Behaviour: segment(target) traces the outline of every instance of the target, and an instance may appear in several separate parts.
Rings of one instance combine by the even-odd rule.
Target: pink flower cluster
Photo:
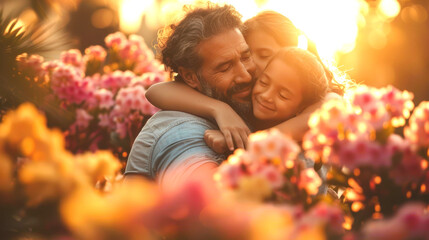
[[[414,106],[412,101],[413,95],[406,91],[400,91],[391,86],[384,88],[378,89],[365,86],[360,86],[350,92],[350,103],[343,100],[332,100],[326,103],[312,115],[309,121],[310,130],[306,134],[304,138],[303,146],[306,152],[309,157],[353,169],[360,166],[369,165],[375,167],[387,167],[391,165],[391,158],[394,153],[388,150],[391,148],[388,141],[386,145],[384,140],[378,141],[383,131],[388,135],[391,128],[399,126],[403,126],[410,113]]]
[[[409,120],[409,124],[404,130],[404,134],[407,139],[418,147],[429,147],[429,101],[424,101],[419,104],[415,109],[412,115]]]
[[[44,59],[42,56],[36,55],[32,55],[28,56],[27,52],[17,56],[16,58],[18,71],[24,74],[28,77],[32,77],[36,78],[37,81],[41,80],[42,82],[44,79],[45,71],[43,67],[42,66]]]
[[[271,190],[279,189],[288,181],[284,175],[287,170],[296,171],[295,183],[300,189],[304,189],[311,195],[317,193],[318,188],[321,184],[321,180],[313,168],[303,169],[303,162],[300,162],[297,157],[300,150],[299,146],[289,137],[282,134],[277,130],[272,130],[258,132],[249,136],[249,147],[247,151],[239,149],[234,152],[218,169],[215,177],[221,189],[235,189],[239,188],[242,180],[248,178],[257,178],[262,179],[267,182]]]
[[[153,84],[168,80],[168,75],[163,69],[161,64],[154,58],[154,54],[146,45],[143,38],[134,34],[128,38],[123,34],[118,32],[108,35],[105,39],[107,50],[101,46],[91,46],[86,49],[83,57],[79,50],[73,49],[63,52],[59,60],[44,62],[42,57],[34,55],[29,57],[25,54],[17,57],[19,70],[33,71],[48,80],[54,95],[62,101],[62,105],[76,113],[76,121],[71,127],[71,134],[81,131],[89,131],[91,126],[100,126],[110,132],[116,132],[120,138],[129,137],[132,142],[134,136],[130,136],[131,127],[134,133],[135,128],[141,128],[145,116],[153,115],[158,109],[149,103],[145,96],[146,89]]]
[[[113,62],[117,62],[121,66],[131,70],[135,73],[139,75],[148,72],[163,73],[164,69],[160,63],[154,59],[154,54],[147,46],[144,42],[144,39],[140,36],[134,34],[130,35],[128,39],[123,33],[117,32],[109,35],[105,38],[105,42],[106,46],[110,49],[110,53],[115,56],[110,60]]]
[[[426,209],[424,204],[418,203],[408,203],[401,208],[393,218],[389,219],[381,220],[377,220],[367,223],[364,227],[362,231],[363,239],[376,239],[380,240],[403,239],[428,239],[429,233],[429,216]]]
[[[49,78],[52,89],[59,99],[64,100],[67,105],[72,104],[80,104],[89,98],[91,98],[95,89],[94,83],[92,82],[90,78],[83,78],[82,72],[81,72],[75,67],[71,65],[67,65],[61,62],[52,72]]]

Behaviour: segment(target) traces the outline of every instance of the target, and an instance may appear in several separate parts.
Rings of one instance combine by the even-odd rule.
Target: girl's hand
[[[226,103],[220,102],[220,106],[215,108],[215,111],[213,116],[216,121],[219,128],[224,137],[224,139],[229,150],[232,151],[234,150],[234,146],[237,148],[245,148],[247,145],[247,139],[249,134],[251,133],[249,128],[240,116]]]
[[[217,153],[222,154],[227,153],[228,151],[228,149],[225,138],[222,132],[218,130],[206,130],[204,135],[204,139],[207,145]]]

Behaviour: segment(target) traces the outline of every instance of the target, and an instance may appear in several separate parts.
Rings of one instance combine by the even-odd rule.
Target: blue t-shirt
[[[167,173],[173,173],[167,175],[178,180],[186,178],[197,168],[206,163],[214,163],[219,164],[224,160],[224,156],[216,153],[210,148],[206,144],[204,140],[204,131],[210,129],[218,129],[216,125],[205,119],[187,113],[176,111],[160,111],[151,117],[145,125],[135,140],[131,150],[125,170],[125,174],[140,174],[152,179],[162,182]]]

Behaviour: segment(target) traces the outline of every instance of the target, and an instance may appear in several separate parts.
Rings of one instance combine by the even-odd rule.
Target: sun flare
[[[232,4],[242,15],[244,21],[254,16],[259,12],[265,10],[274,10],[290,18],[295,25],[310,39],[316,44],[319,53],[322,59],[326,61],[335,63],[339,54],[348,53],[354,49],[359,30],[366,25],[366,21],[365,17],[369,12],[371,7],[376,7],[377,13],[384,22],[389,22],[400,13],[401,7],[397,0],[382,0],[370,5],[366,0],[328,0],[324,1],[316,0],[257,0],[244,2],[239,0],[212,0],[212,2],[222,4]],[[121,0],[120,7],[120,24],[121,28],[124,32],[131,33],[138,31],[142,22],[143,16],[148,27],[152,29],[157,29],[172,22],[182,14],[182,6],[198,2],[205,2],[200,0],[167,0],[159,1],[149,0],[145,1],[133,0]],[[299,47],[306,48],[307,44],[305,37],[301,36]]]

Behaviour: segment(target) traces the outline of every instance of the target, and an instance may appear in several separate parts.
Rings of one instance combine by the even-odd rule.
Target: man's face
[[[250,50],[239,30],[235,29],[214,36],[200,43],[198,47],[198,51],[203,60],[202,66],[197,74],[200,82],[200,89],[204,94],[228,103],[240,113],[247,114],[251,111],[251,99],[250,95],[252,90],[256,68],[252,58]]]

